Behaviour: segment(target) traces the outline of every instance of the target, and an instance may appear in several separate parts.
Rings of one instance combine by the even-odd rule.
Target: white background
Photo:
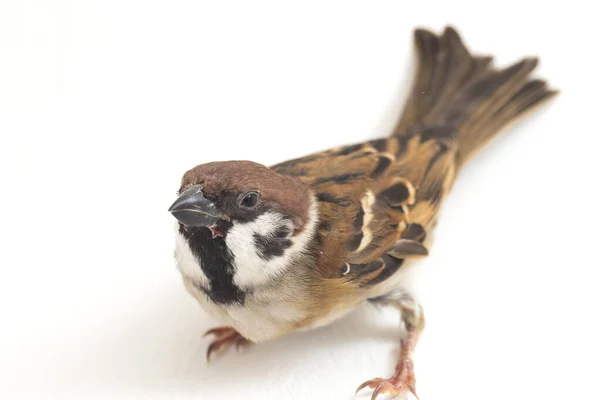
[[[323,2],[269,3],[258,1],[13,0],[0,2],[0,327],[0,398],[76,398],[111,397],[221,399],[349,399],[363,380],[392,373],[397,349],[398,315],[366,307],[334,325],[255,346],[240,354],[228,353],[206,367],[204,331],[216,325],[184,291],[173,262],[173,220],[166,210],[175,197],[181,174],[194,165],[212,160],[247,159],[269,164],[337,145],[386,135],[394,122],[411,78],[413,27],[424,26],[439,30],[447,23],[455,24],[472,50],[495,55],[500,66],[526,55],[541,55],[539,74],[563,92],[558,98],[518,125],[472,161],[462,174],[444,209],[430,257],[422,262],[421,293],[429,321],[415,358],[420,399],[600,399],[598,308],[600,304],[598,246],[599,98],[596,14],[582,2],[505,1],[488,5],[474,1]]]

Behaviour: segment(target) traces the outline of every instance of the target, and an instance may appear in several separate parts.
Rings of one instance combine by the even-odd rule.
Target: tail
[[[413,131],[433,126],[452,126],[456,128],[458,144],[457,165],[461,165],[480,148],[511,122],[536,106],[555,95],[557,91],[549,90],[543,80],[531,79],[530,75],[539,62],[536,58],[527,58],[505,69],[497,70],[491,67],[492,57],[475,57],[467,50],[456,31],[448,26],[442,35],[438,36],[426,30],[416,29],[414,36],[418,59],[416,78],[409,98],[393,134],[400,136],[408,134]]]

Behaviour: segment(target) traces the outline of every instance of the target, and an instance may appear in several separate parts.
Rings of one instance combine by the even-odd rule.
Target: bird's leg
[[[411,392],[417,399],[416,388],[416,383],[413,364],[411,357],[420,335],[424,328],[425,322],[422,308],[412,296],[405,295],[397,300],[383,300],[382,302],[397,307],[401,312],[401,317],[405,327],[405,335],[400,342],[400,353],[399,360],[396,366],[394,375],[388,379],[378,378],[372,379],[363,383],[357,390],[357,392],[366,387],[374,389],[371,399],[375,400],[379,394],[388,393],[393,395],[404,394]]]
[[[235,344],[236,349],[249,345],[251,343],[238,333],[234,328],[225,326],[211,329],[204,334],[204,336],[213,335],[214,339],[207,349],[207,361],[210,361],[212,354],[219,351],[225,350]]]

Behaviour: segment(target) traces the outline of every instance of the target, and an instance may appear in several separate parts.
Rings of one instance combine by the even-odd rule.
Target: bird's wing
[[[428,228],[435,220],[439,206],[454,178],[454,132],[451,128],[435,127],[404,136],[392,137],[336,148],[278,164],[271,168],[283,175],[296,176],[311,187],[319,204],[318,248],[317,265],[323,277],[344,279],[361,285],[370,285],[380,282],[393,274],[400,266],[404,259],[427,256],[428,251],[422,244]]]

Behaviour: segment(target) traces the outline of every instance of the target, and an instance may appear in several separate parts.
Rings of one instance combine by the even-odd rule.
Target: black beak
[[[229,221],[228,217],[220,214],[213,203],[204,197],[202,190],[202,185],[194,185],[183,192],[171,206],[168,211],[180,222],[187,226],[196,226],[209,227],[214,225],[220,220],[224,220]]]

